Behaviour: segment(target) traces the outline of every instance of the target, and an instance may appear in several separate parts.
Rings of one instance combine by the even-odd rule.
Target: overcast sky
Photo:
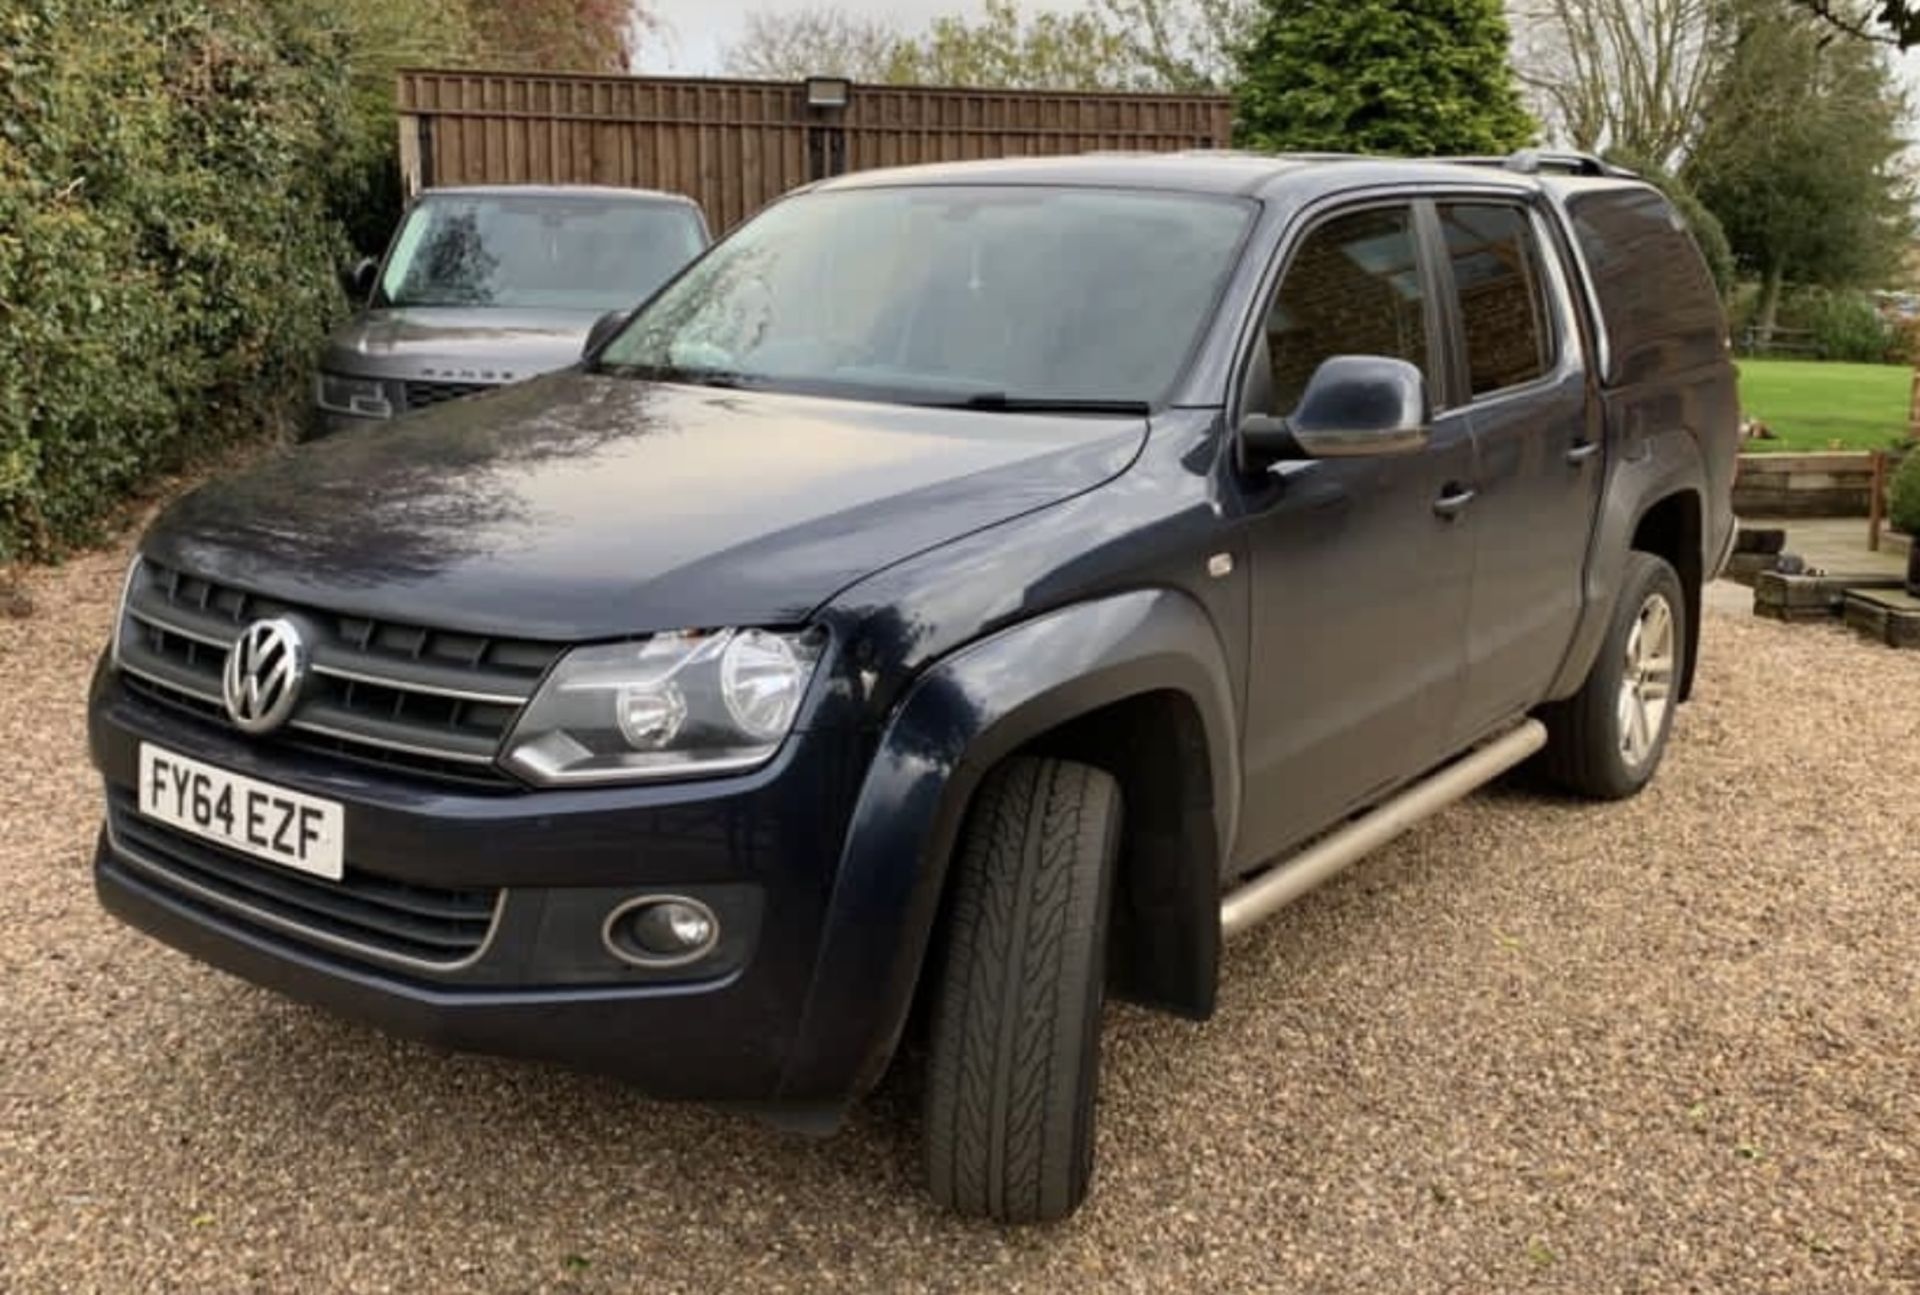
[[[657,36],[642,36],[637,72],[707,75],[720,73],[721,47],[739,34],[747,14],[756,11],[828,6],[863,15],[889,15],[903,31],[916,32],[934,17],[959,12],[978,13],[984,6],[980,0],[707,0],[648,0],[646,7],[664,21],[665,31]],[[1019,0],[1021,10],[1076,8],[1075,0]]]

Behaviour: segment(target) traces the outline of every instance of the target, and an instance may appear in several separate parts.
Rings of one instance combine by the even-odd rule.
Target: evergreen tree
[[[1904,166],[1906,102],[1878,45],[1834,38],[1822,22],[1783,0],[1752,0],[1739,10],[1733,53],[1684,178],[1720,219],[1739,265],[1763,284],[1755,325],[1770,335],[1784,284],[1881,286],[1895,279],[1912,229],[1913,188]]]
[[[1245,146],[1278,151],[1332,151],[1414,155],[1505,153],[1531,141],[1536,125],[1523,108],[1508,59],[1509,31],[1499,0],[1264,0],[1248,41],[1239,53],[1238,128]]]

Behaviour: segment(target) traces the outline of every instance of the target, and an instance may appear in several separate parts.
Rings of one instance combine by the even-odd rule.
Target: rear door
[[[1475,516],[1456,504],[1471,493],[1473,455],[1466,411],[1447,408],[1446,359],[1427,206],[1400,200],[1335,211],[1319,219],[1295,242],[1265,306],[1264,326],[1248,364],[1270,364],[1272,395],[1251,412],[1287,415],[1320,362],[1334,355],[1385,355],[1421,367],[1437,406],[1427,449],[1400,456],[1291,462],[1236,478],[1246,550],[1250,559],[1251,648],[1244,735],[1245,798],[1234,864],[1244,867],[1264,861],[1445,756],[1463,689]]]
[[[1476,457],[1473,597],[1467,627],[1467,679],[1453,737],[1467,742],[1541,700],[1562,661],[1579,616],[1585,557],[1603,482],[1602,437],[1581,356],[1581,343],[1557,249],[1547,240],[1544,219],[1519,198],[1463,197],[1436,202],[1444,299],[1455,342],[1456,385],[1463,391]]]

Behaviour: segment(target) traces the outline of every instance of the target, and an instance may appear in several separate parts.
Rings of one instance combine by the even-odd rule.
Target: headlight
[[[504,765],[534,782],[546,785],[603,783],[738,772],[768,761],[791,729],[823,645],[819,634],[743,630],[663,632],[643,641],[578,648],[568,653],[545,681],[508,736]]]
[[[381,380],[320,372],[316,378],[316,403],[325,410],[373,418],[390,418],[394,412]]]

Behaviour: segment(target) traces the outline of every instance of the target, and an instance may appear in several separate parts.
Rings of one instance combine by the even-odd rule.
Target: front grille
[[[413,411],[487,390],[491,384],[451,381],[408,380],[402,383],[402,402],[404,410]]]
[[[144,560],[131,577],[119,642],[120,665],[140,692],[226,725],[221,679],[229,647],[247,625],[261,618],[286,617],[300,624],[311,647],[311,675],[286,726],[264,739],[437,779],[497,786],[515,785],[493,765],[501,742],[561,647],[555,644],[452,632],[333,613],[262,597]]]
[[[137,815],[131,793],[117,790],[109,795],[108,816],[112,849],[121,863],[185,896],[252,924],[365,960],[443,971],[456,968],[480,954],[492,932],[502,893],[498,889],[445,889],[412,885],[358,871],[349,861],[341,882],[326,881],[234,852]]]

